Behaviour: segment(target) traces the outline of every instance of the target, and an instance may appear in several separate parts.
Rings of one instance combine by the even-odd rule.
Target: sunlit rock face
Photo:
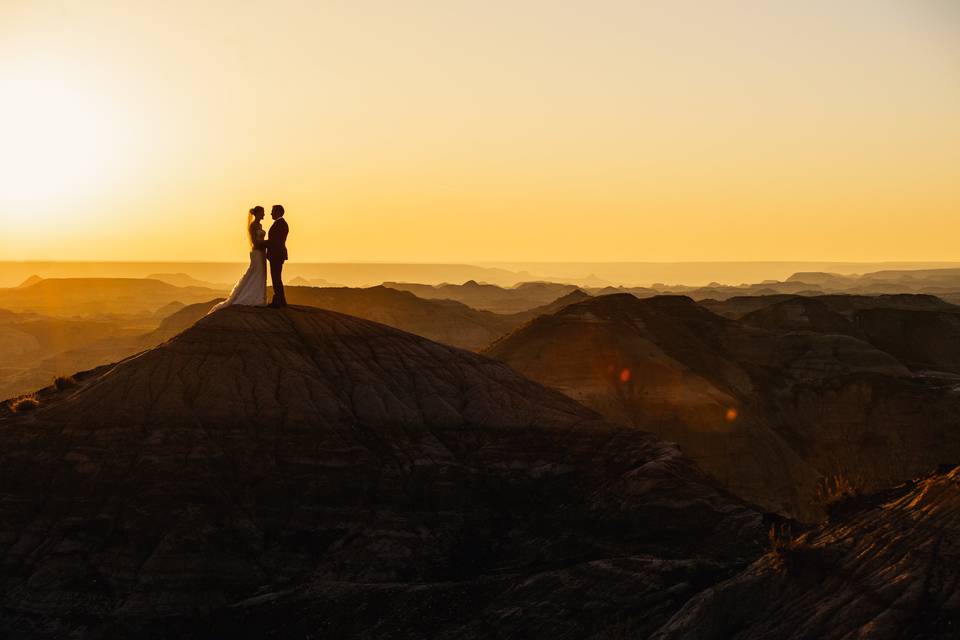
[[[746,640],[868,637],[885,639],[910,638],[945,640],[960,634],[960,598],[956,587],[960,574],[960,470],[953,469],[871,496],[852,501],[831,522],[791,540],[784,540],[780,549],[764,556],[744,572],[696,596],[653,637],[657,640],[718,640],[734,637]]]
[[[818,303],[792,303],[763,314],[754,309],[752,319],[760,327],[716,315],[685,297],[663,296],[640,300],[628,295],[610,295],[587,301],[534,321],[493,345],[486,353],[511,365],[518,371],[593,408],[613,421],[633,425],[680,444],[681,449],[738,495],[771,510],[808,521],[820,518],[818,491],[825,481],[838,473],[855,479],[865,489],[881,487],[915,476],[946,460],[960,459],[960,434],[955,427],[960,401],[949,381],[917,377],[897,358],[860,337],[860,330],[843,316]],[[812,327],[847,329],[849,334],[813,331]]]
[[[184,333],[138,357],[78,377],[78,387],[40,393],[41,406],[30,414],[0,414],[0,635],[7,637],[303,637],[321,630],[330,637],[490,637],[491,628],[504,637],[592,637],[599,632],[652,632],[698,592],[755,560],[764,531],[759,514],[719,487],[673,446],[637,429],[616,426],[571,399],[524,378],[499,362],[364,320],[317,309],[232,307],[202,319]]]

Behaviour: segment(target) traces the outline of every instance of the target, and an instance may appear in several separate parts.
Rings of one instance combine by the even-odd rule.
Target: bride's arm
[[[266,241],[258,239],[258,232],[260,228],[255,222],[249,226],[248,232],[250,237],[252,248],[255,250],[263,249],[266,245]]]

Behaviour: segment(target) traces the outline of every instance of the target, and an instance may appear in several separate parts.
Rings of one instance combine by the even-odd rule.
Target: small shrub
[[[855,504],[864,494],[863,488],[865,484],[863,480],[840,473],[822,480],[818,488],[816,497],[818,503],[828,517],[832,518],[840,514],[847,508]]]
[[[795,574],[802,565],[805,557],[810,551],[802,536],[794,536],[791,526],[787,524],[778,525],[773,524],[768,533],[769,545],[777,566],[782,569]]]
[[[9,406],[12,412],[21,413],[31,411],[39,407],[40,402],[36,395],[28,395],[10,401]]]
[[[63,391],[63,390],[77,386],[77,381],[71,376],[57,376],[54,381],[54,385],[57,390]]]
[[[768,532],[768,537],[770,550],[775,553],[778,553],[793,543],[793,539],[792,529],[789,524],[772,524]]]

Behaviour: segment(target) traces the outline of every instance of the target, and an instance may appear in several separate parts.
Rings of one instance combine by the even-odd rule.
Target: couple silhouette
[[[212,308],[210,313],[231,305],[266,306],[267,263],[269,262],[271,282],[274,290],[273,298],[269,306],[273,308],[287,307],[282,279],[283,264],[288,258],[286,242],[289,232],[289,227],[284,217],[285,211],[283,205],[275,204],[271,210],[271,217],[274,221],[267,234],[262,227],[262,221],[265,216],[265,209],[259,205],[249,209],[247,221],[247,235],[250,248],[250,263],[247,270],[233,288],[227,299]]]

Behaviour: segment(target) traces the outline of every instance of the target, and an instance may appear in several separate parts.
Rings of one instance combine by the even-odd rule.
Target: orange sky
[[[645,260],[960,260],[960,6],[952,0],[748,1],[732,2],[163,2],[3,0],[0,4],[0,259],[243,260],[245,211],[251,204],[286,204],[294,259],[308,261]]]

